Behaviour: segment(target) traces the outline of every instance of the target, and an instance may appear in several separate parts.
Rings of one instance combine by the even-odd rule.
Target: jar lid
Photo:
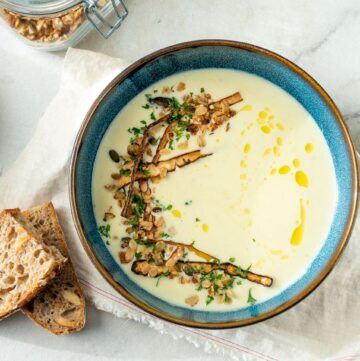
[[[0,0],[0,6],[6,9],[20,14],[32,16],[43,15],[49,15],[58,13],[73,7],[83,2],[83,0]]]

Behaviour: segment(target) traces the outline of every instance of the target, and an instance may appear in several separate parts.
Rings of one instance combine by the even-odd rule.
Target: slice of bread
[[[22,309],[24,313],[35,322],[49,331],[57,335],[66,334],[82,329],[85,323],[85,299],[73,266],[71,262],[68,248],[59,221],[52,203],[48,203],[43,205],[26,210],[21,214],[29,220],[43,240],[46,245],[51,246],[55,246],[68,260],[58,275],[47,287]]]
[[[56,248],[46,246],[34,231],[34,229],[24,217],[22,217],[18,209],[6,210],[0,213],[0,319],[4,318],[26,304],[43,289],[56,274],[66,260]]]

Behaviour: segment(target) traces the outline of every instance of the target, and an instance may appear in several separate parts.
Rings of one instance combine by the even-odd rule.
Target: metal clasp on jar
[[[111,5],[105,0],[85,0],[85,14],[87,18],[100,34],[105,38],[109,38],[112,34],[121,24],[127,15],[128,11],[122,0],[109,0],[112,6],[111,10],[113,10],[116,17],[115,21],[112,23],[106,19],[108,14],[102,14],[102,9]]]

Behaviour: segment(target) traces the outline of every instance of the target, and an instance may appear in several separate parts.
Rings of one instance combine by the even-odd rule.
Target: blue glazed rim
[[[147,312],[172,322],[188,326],[207,328],[228,328],[251,324],[275,316],[299,302],[314,290],[325,278],[333,268],[345,246],[350,235],[355,217],[357,202],[358,179],[356,159],[352,142],[341,114],[332,100],[322,87],[302,69],[283,57],[268,50],[249,44],[224,40],[199,40],[175,45],[155,52],[134,63],[117,76],[104,90],[92,105],[86,116],[77,136],[73,150],[70,171],[70,199],[73,218],[82,243],[91,260],[106,280],[123,296]],[[287,289],[267,301],[241,309],[226,312],[200,311],[170,304],[145,291],[129,279],[107,249],[98,233],[92,206],[91,187],[91,179],[93,164],[100,141],[111,122],[121,109],[139,92],[156,81],[179,71],[211,67],[217,67],[243,70],[263,77],[278,85],[298,100],[311,114],[320,128],[329,146],[334,162],[339,194],[339,198],[331,229],[325,242],[318,255],[302,277]]]

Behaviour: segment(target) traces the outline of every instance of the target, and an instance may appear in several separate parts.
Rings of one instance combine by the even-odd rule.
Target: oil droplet
[[[243,214],[250,215],[251,212],[249,208],[245,208],[243,212],[245,213]]]
[[[305,150],[308,154],[309,153],[313,152],[313,145],[309,143],[305,145]]]
[[[246,162],[243,160],[241,160],[240,163],[240,167],[245,168],[247,167]]]
[[[253,123],[249,123],[248,127],[247,125],[247,130],[251,129],[253,127]]]
[[[300,166],[300,161],[298,159],[294,159],[293,162],[294,167],[299,168]]]
[[[276,141],[279,146],[282,146],[283,144],[283,139],[280,137],[278,137]]]
[[[246,130],[245,129],[241,131],[240,136],[243,136],[245,134]]]
[[[271,253],[274,255],[280,255],[282,252],[282,250],[271,250]]]
[[[258,268],[262,268],[263,265],[265,261],[264,259],[259,259],[254,265],[254,267]]]
[[[291,237],[290,241],[291,245],[296,246],[301,244],[303,237],[305,222],[306,215],[305,208],[302,198],[300,201],[300,223],[294,230]]]
[[[178,210],[173,210],[172,212],[173,216],[178,217],[176,218],[181,218],[182,216],[181,212]]]
[[[273,148],[273,152],[275,156],[279,156],[280,154],[277,146],[274,146]]]
[[[247,174],[244,173],[240,175],[240,179],[242,180],[246,180],[247,178]]]
[[[251,149],[251,145],[249,144],[245,144],[244,149],[245,150],[243,150],[245,154],[249,153]]]
[[[216,138],[216,143],[220,143],[220,138]]]
[[[279,174],[287,174],[289,173],[291,169],[288,165],[285,165],[279,168]]]
[[[261,111],[262,112],[259,112],[258,116],[260,117],[258,118],[265,119],[267,116],[267,112],[263,111]]]
[[[204,232],[208,232],[209,227],[208,226],[207,224],[202,224],[202,231]]]
[[[263,133],[268,134],[271,132],[271,128],[269,126],[265,125],[261,127],[261,129]]]
[[[275,175],[277,171],[276,168],[273,168],[271,171],[271,175]]]
[[[270,115],[269,118],[269,120],[273,120],[275,118],[274,115]]]
[[[270,154],[271,152],[271,148],[267,148],[267,150],[266,148],[263,154],[263,156],[266,156]]]
[[[251,111],[252,109],[252,105],[246,105],[240,109],[239,112],[246,111]]]
[[[309,185],[309,181],[307,175],[302,171],[297,171],[295,174],[295,179],[299,186],[307,188]]]
[[[284,131],[285,129],[284,125],[280,122],[276,124],[276,126],[280,131]]]
[[[283,255],[282,257],[281,255],[281,260],[285,260],[289,258],[289,256],[287,255]]]

